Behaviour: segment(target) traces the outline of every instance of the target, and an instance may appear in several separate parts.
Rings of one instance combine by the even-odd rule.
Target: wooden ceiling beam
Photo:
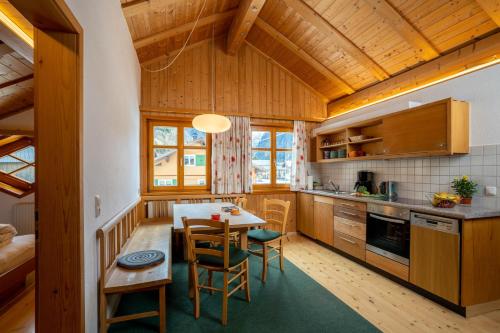
[[[466,73],[472,69],[478,69],[498,62],[500,58],[500,32],[458,49],[450,53],[428,62],[396,76],[350,95],[333,101],[328,104],[328,117],[338,116],[367,106],[376,104],[392,98],[412,92]]]
[[[480,6],[497,25],[498,26],[500,26],[500,0],[476,0],[476,1]]]
[[[30,75],[23,76],[13,80],[5,82],[0,84],[0,89],[3,89],[17,84],[34,78],[34,75],[32,74],[28,74]]]
[[[227,53],[231,55],[235,55],[243,43],[263,7],[267,0],[242,0],[229,30],[227,42]]]
[[[160,9],[165,8],[170,4],[175,3],[177,0],[136,0],[122,4],[122,9],[123,13],[126,18],[141,14]]]
[[[390,3],[386,0],[365,0],[368,4],[372,6],[373,10],[382,18],[409,44],[419,52],[421,59],[427,61],[435,58],[440,55],[436,48],[427,40],[423,34],[419,31]]]
[[[0,57],[1,57],[6,54],[12,53],[13,51],[8,45],[0,41]]]
[[[183,25],[155,34],[139,39],[134,41],[134,47],[137,49],[150,45],[177,35],[191,31],[193,29],[195,22],[190,22]],[[213,14],[213,15],[201,18],[198,22],[197,28],[218,22],[226,20],[233,17],[236,13],[236,9],[221,13]]]
[[[263,30],[288,49],[293,53],[310,65],[320,73],[341,89],[344,93],[351,94],[355,92],[355,91],[351,86],[322,64],[302,49],[289,40],[289,39],[263,20],[258,17],[255,22],[256,26]]]
[[[179,49],[175,49],[170,51],[166,54],[163,54],[159,56],[149,59],[140,61],[142,66],[147,66],[155,63],[161,61],[166,60],[171,57],[176,55],[181,49],[180,47]],[[211,40],[213,36],[209,36],[209,37],[188,45],[184,48],[184,51],[186,51],[197,47],[206,42]],[[224,33],[214,36],[215,41],[219,38],[224,37],[227,35]]]
[[[10,136],[15,136],[13,135],[19,136],[17,135],[29,137],[34,137],[34,131],[32,130],[16,130],[4,129],[0,129],[0,137],[1,135]]]
[[[287,5],[288,7],[292,8],[303,17],[308,22],[321,32],[330,38],[332,42],[347,53],[361,65],[371,72],[378,80],[383,80],[389,78],[390,75],[379,65],[339,31],[320,15],[317,13],[308,5],[300,0],[283,0]]]
[[[20,108],[4,112],[5,113],[0,113],[0,120],[2,120],[8,118],[12,116],[29,110],[33,108],[34,106],[33,104],[29,104],[21,107]]]

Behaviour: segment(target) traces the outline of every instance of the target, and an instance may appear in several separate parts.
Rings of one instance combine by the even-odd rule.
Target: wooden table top
[[[221,221],[228,219],[231,228],[247,228],[265,225],[266,221],[240,208],[240,215],[234,216],[221,210],[222,207],[234,206],[234,204],[227,202],[218,202],[216,203],[181,204],[173,204],[173,217],[174,231],[183,231],[182,217],[186,217],[192,219],[210,219],[212,213],[219,213],[221,216]]]
[[[120,256],[122,256],[133,252],[147,250],[158,250],[165,253],[165,261],[159,265],[136,270],[131,270],[115,266],[111,272],[108,280],[107,280],[104,288],[106,293],[123,292],[140,288],[146,288],[164,284],[171,283],[172,279],[171,264],[171,224],[167,224],[163,222],[148,222],[139,225]]]

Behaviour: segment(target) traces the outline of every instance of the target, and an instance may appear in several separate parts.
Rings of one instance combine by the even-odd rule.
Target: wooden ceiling
[[[2,119],[32,107],[34,98],[33,66],[30,62],[8,47],[7,45],[0,41],[0,119]]]
[[[410,69],[440,57],[474,41],[499,31],[500,19],[500,1],[490,0],[263,0],[207,0],[202,16],[190,40],[190,45],[209,38],[215,25],[215,35],[227,35],[228,53],[235,54],[242,42],[250,43],[315,89],[329,100],[336,100],[396,76]],[[140,62],[145,63],[173,54],[181,48],[202,7],[204,0],[121,0],[123,9]]]

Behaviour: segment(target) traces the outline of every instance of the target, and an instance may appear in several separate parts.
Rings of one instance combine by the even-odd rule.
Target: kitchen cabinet
[[[333,198],[318,196],[314,196],[314,216],[315,236],[314,238],[328,245],[333,246],[334,242],[334,200]]]
[[[491,304],[491,309],[498,309],[500,301],[500,217],[489,218],[470,220],[464,220],[462,227],[462,257],[461,288],[462,292],[461,303],[462,306],[469,306],[473,309],[474,305],[483,311],[489,307],[481,308],[481,304]],[[467,315],[473,314],[468,307]]]
[[[458,232],[458,221],[439,217],[435,217],[413,213],[416,216],[423,216],[421,221],[428,221],[429,227],[417,225],[413,224],[413,216],[412,219],[410,249],[410,282],[415,285],[455,304],[459,304],[460,240],[460,236]],[[443,231],[437,228],[445,223],[449,224],[449,230]]]
[[[314,195],[305,193],[299,193],[297,200],[297,230],[302,233],[312,238],[316,237],[315,236],[314,215]]]
[[[469,147],[469,137],[468,133],[469,121],[468,103],[448,99],[446,100],[432,103],[406,111],[387,116],[383,120],[382,130],[383,134],[383,154],[388,155],[411,154],[426,154],[449,155],[457,153],[468,153]]]
[[[334,247],[352,256],[364,261],[365,259],[365,242],[355,237],[342,233],[335,229],[334,238]]]
[[[366,204],[347,200],[336,199],[334,209],[334,247],[355,257],[364,261],[365,260],[366,234]]]
[[[316,152],[317,162],[324,163],[330,163],[357,160],[369,160],[420,156],[464,154],[469,152],[469,103],[448,98],[442,100],[368,120],[356,123],[349,126],[319,133],[316,138]],[[336,150],[345,150],[352,155],[340,158],[331,157],[331,152]]]

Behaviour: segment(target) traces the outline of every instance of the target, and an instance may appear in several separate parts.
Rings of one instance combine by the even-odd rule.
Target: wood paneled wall
[[[215,44],[215,100],[217,113],[231,115],[243,115],[262,118],[293,119],[320,121],[326,118],[326,99],[285,69],[253,47],[245,43],[236,56],[229,56],[224,51],[224,38],[218,38]],[[211,41],[206,41],[185,50],[168,70],[152,73],[147,70],[154,70],[164,67],[168,60],[159,60],[155,63],[146,65],[142,72],[142,95],[141,110],[146,111],[201,113],[211,109]]]
[[[264,217],[263,210],[264,212],[264,199],[278,199],[291,202],[288,219],[287,226],[287,232],[296,232],[296,192],[284,192],[282,193],[257,193],[247,194],[248,203],[247,204],[247,209],[256,215],[262,218]]]

